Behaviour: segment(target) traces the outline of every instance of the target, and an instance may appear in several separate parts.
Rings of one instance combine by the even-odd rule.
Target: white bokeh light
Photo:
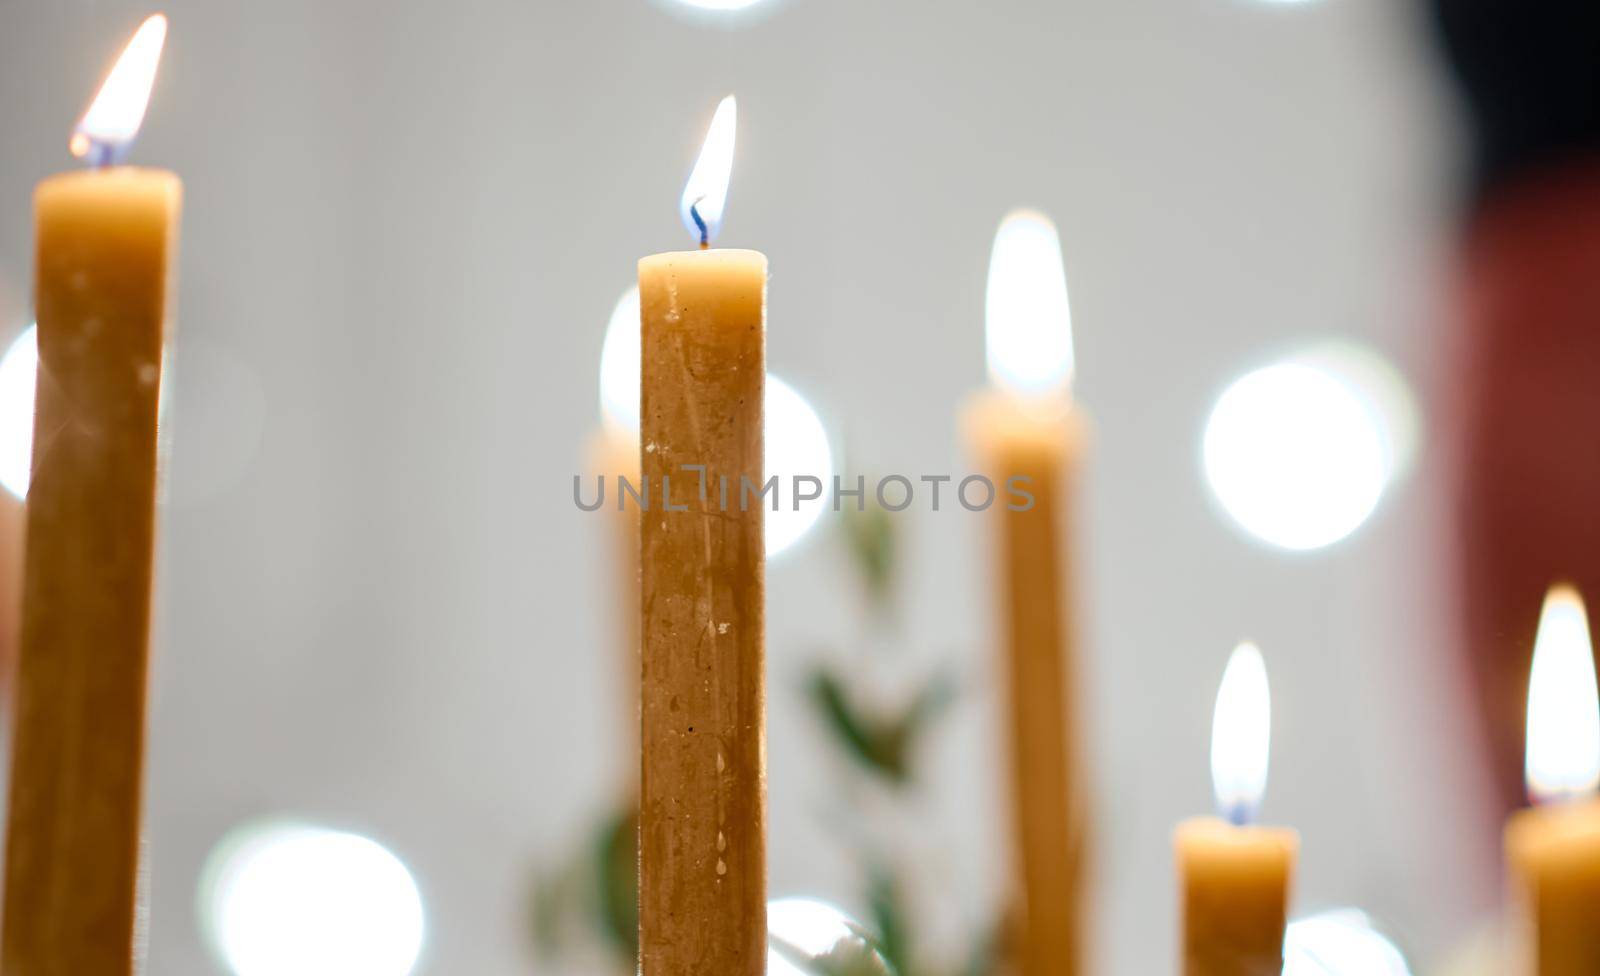
[[[808,533],[831,504],[832,481],[834,470],[831,449],[826,429],[816,411],[793,387],[769,372],[766,385],[765,465],[767,478],[779,477],[778,510],[768,509],[765,520],[766,552],[770,559],[794,545]],[[795,476],[814,476],[821,484],[820,498],[796,502]]]
[[[638,436],[640,408],[641,329],[639,288],[635,285],[627,290],[619,299],[611,315],[602,347],[600,371],[600,395],[602,416],[607,425],[616,431]]]
[[[301,825],[279,824],[245,829],[224,841],[214,853],[199,894],[202,918],[218,953],[234,976],[405,976],[412,972],[421,950],[424,931],[423,907],[416,883],[403,863],[384,847],[360,835]]]
[[[826,427],[811,405],[794,387],[768,372],[765,401],[765,464],[767,476],[779,475],[778,510],[771,511],[771,501],[766,501],[766,551],[769,559],[790,548],[806,536],[830,505],[834,470],[832,452]],[[602,346],[600,373],[600,403],[605,424],[616,431],[637,438],[639,425],[640,335],[638,288],[634,287],[625,292],[614,308]],[[795,507],[795,476],[814,476],[821,484],[821,498],[802,501]],[[729,492],[737,493],[737,485],[732,485]]]
[[[1410,976],[1410,970],[1404,957],[1393,943],[1374,927],[1365,913],[1354,909],[1338,909],[1291,921],[1286,930],[1283,976]]]
[[[17,498],[25,498],[30,477],[34,411],[38,358],[36,326],[30,325],[14,341],[0,360],[0,485]]]
[[[769,946],[767,976],[812,976],[812,970],[802,967],[805,962],[823,958],[841,946],[859,949],[866,942],[864,930],[835,906],[813,898],[790,897],[771,901],[768,905]],[[880,971],[887,976],[889,970],[873,952],[871,960],[881,965]]]
[[[767,2],[769,0],[676,0],[680,5],[698,10],[709,11],[731,12],[744,10],[755,7]]]
[[[1217,401],[1206,424],[1203,442],[1203,468],[1212,492],[1230,516],[1252,536],[1290,550],[1311,550],[1337,542],[1356,530],[1374,511],[1386,486],[1402,471],[1411,453],[1416,424],[1409,394],[1396,374],[1381,359],[1360,349],[1325,346],[1251,372],[1230,385]]]

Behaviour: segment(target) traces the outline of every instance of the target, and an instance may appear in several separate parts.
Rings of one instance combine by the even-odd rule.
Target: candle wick
[[[1224,813],[1224,819],[1236,827],[1244,827],[1249,825],[1253,818],[1248,805],[1244,803],[1238,803],[1230,806]]]
[[[699,204],[705,199],[703,195],[690,204],[690,214],[699,232],[699,245],[702,250],[709,248],[709,230],[708,225],[701,215],[698,209]]]
[[[74,138],[74,142],[81,138],[86,144],[80,155],[88,167],[95,169],[105,169],[120,163],[126,152],[126,145],[119,146],[109,141],[95,139],[80,133]]]

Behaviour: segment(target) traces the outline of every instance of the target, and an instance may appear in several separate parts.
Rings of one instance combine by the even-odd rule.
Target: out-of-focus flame
[[[147,18],[133,36],[75,129],[69,144],[70,153],[79,158],[88,158],[99,166],[119,160],[137,136],[145,115],[167,32],[167,18],[159,13]]]
[[[1218,813],[1235,824],[1243,825],[1255,819],[1267,781],[1270,747],[1270,692],[1263,658],[1257,646],[1246,641],[1235,649],[1226,668],[1216,699],[1211,744],[1211,768]]]
[[[1005,216],[995,236],[988,276],[986,304],[986,347],[988,368],[992,379],[999,386],[1024,394],[1046,394],[1070,388],[1074,368],[1071,317],[1058,232],[1050,219],[1034,210],[1016,210]]]
[[[730,181],[735,141],[737,112],[735,96],[729,94],[719,104],[705,138],[701,152],[684,188],[680,209],[685,226],[702,246],[707,246],[716,238],[722,223]]]
[[[1526,777],[1530,796],[1540,803],[1591,795],[1600,784],[1600,706],[1592,648],[1584,602],[1573,586],[1563,584],[1553,587],[1546,596],[1536,636],[1529,687],[1526,738]]]

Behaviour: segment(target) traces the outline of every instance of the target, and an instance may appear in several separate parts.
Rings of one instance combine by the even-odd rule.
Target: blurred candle
[[[630,287],[618,300],[608,326],[602,352],[600,378],[602,424],[589,443],[589,470],[603,479],[602,496],[612,554],[607,568],[613,585],[605,605],[613,609],[622,689],[621,709],[625,719],[626,792],[631,801],[638,790],[640,641],[639,596],[639,503],[621,487],[623,479],[635,490],[640,490],[639,413],[640,391],[640,303],[638,287]]]
[[[759,496],[740,504],[743,478],[758,490],[763,483],[766,257],[754,251],[707,250],[721,222],[733,152],[735,108],[731,95],[719,107],[683,197],[684,222],[703,249],[650,256],[639,263],[642,332],[641,470],[653,493],[641,528],[642,736],[640,899],[641,972],[646,976],[760,976],[766,956],[764,511]],[[724,476],[730,485],[725,506],[720,488]]]
[[[1006,705],[1005,745],[1011,794],[1010,852],[1015,890],[1013,950],[1021,976],[1069,976],[1082,970],[1088,808],[1069,539],[1088,424],[1070,397],[1073,362],[1070,314],[1059,242],[1054,225],[1042,214],[1020,210],[1005,217],[996,236],[988,278],[986,332],[991,388],[970,400],[962,420],[969,446],[996,487],[996,501],[990,507],[998,542],[999,651]]]
[[[1525,973],[1535,976],[1592,976],[1600,971],[1600,801],[1595,794],[1600,781],[1600,705],[1587,618],[1582,598],[1571,586],[1553,587],[1546,597],[1536,637],[1528,696],[1526,767],[1527,788],[1536,807],[1514,814],[1506,827],[1505,846],[1522,940],[1518,952]]]
[[[71,150],[95,168],[50,177],[36,190],[36,303],[39,361],[32,474],[28,497],[23,607],[7,847],[1,972],[113,976],[133,971],[157,468],[157,412],[181,184],[172,173],[116,165],[139,131],[167,28],[159,14],[141,25],[74,133]]]
[[[1213,724],[1211,766],[1219,818],[1195,818],[1179,825],[1174,838],[1181,884],[1183,973],[1187,976],[1277,976],[1283,970],[1283,948],[1291,880],[1299,845],[1298,835],[1290,829],[1252,826],[1266,783],[1270,744],[1270,697],[1264,662],[1255,645],[1240,644],[1230,659],[1217,696]]]

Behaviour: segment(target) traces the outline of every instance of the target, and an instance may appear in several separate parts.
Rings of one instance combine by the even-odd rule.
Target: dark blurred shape
[[[1480,187],[1491,187],[1524,171],[1587,154],[1600,155],[1600,4],[1594,0],[1430,0],[1445,45],[1472,112],[1474,127],[1476,166]]]
[[[1542,597],[1552,582],[1570,579],[1594,606],[1600,603],[1600,3],[1595,0],[1433,0],[1432,6],[1472,114],[1477,178],[1462,241],[1453,326],[1463,353],[1446,391],[1456,434],[1455,521],[1461,544],[1454,568],[1466,660],[1476,685],[1490,768],[1503,809],[1521,804],[1526,682]]]
[[[1490,744],[1492,767],[1505,807],[1521,803],[1526,689],[1533,642],[1544,592],[1554,581],[1571,580],[1593,607],[1600,607],[1600,164],[1544,174],[1491,192],[1472,224],[1464,254],[1460,310],[1465,332],[1465,359],[1452,395],[1462,437],[1457,476],[1458,525],[1462,534],[1459,567],[1464,634]]]

